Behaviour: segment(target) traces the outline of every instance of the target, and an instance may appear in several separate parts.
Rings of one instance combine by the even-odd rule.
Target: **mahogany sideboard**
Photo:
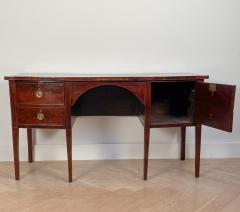
[[[235,86],[210,83],[205,83],[203,79],[208,79],[208,75],[186,74],[182,73],[180,74],[146,74],[112,75],[68,75],[60,74],[22,74],[14,76],[6,76],[4,79],[9,81],[10,96],[12,120],[12,132],[14,156],[15,178],[18,181],[20,177],[19,156],[19,128],[26,128],[28,140],[28,154],[29,162],[33,162],[32,147],[32,128],[50,128],[65,129],[66,133],[67,152],[68,160],[68,170],[69,182],[72,182],[72,116],[138,116],[144,128],[144,143],[143,178],[147,181],[149,148],[150,128],[181,127],[181,160],[185,160],[185,147],[186,127],[191,126],[195,126],[195,176],[199,178],[200,162],[201,134],[202,125],[204,125],[229,132],[232,131],[233,114],[235,94]]]

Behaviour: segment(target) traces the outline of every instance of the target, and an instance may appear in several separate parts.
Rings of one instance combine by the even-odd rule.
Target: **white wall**
[[[6,75],[10,75],[22,72],[39,72],[104,73],[159,72],[189,72],[210,74],[210,81],[235,84],[239,86],[240,70],[240,0],[234,0],[100,0],[43,0],[39,1],[25,0],[0,0],[0,108],[0,160],[12,160],[11,132],[8,84],[2,78]],[[78,118],[73,128],[74,158],[79,159],[124,158],[142,158],[143,140],[143,130],[137,118],[97,117],[93,118]],[[229,134],[209,128],[203,128],[203,157],[240,157],[240,94],[238,86],[237,91],[233,134]],[[60,159],[66,158],[65,139],[64,130],[37,130],[37,142],[35,147],[37,160]],[[177,158],[179,154],[179,129],[153,129],[151,136],[151,158]],[[192,157],[194,136],[193,129],[188,129],[187,134],[188,148],[187,153],[188,157]],[[26,132],[21,129],[21,159],[26,159]]]

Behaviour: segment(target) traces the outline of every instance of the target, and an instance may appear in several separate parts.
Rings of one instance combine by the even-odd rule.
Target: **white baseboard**
[[[73,145],[73,160],[92,160],[115,159],[143,159],[143,144],[88,144],[86,145]],[[201,158],[240,158],[240,142],[227,142],[225,143],[208,143],[202,145]],[[66,152],[66,145],[56,145],[42,144],[40,145],[35,145],[34,149],[36,161],[53,160],[66,160],[67,157]],[[179,158],[180,152],[180,148],[179,144],[168,144],[165,143],[161,144],[151,144],[150,147],[149,159],[175,159]],[[0,145],[0,161],[13,161],[12,146],[8,145]],[[194,158],[194,144],[190,143],[187,143],[186,148],[186,158]],[[20,158],[23,162],[27,160],[27,146],[20,146]]]

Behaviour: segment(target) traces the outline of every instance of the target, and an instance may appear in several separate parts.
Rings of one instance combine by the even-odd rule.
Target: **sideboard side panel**
[[[16,85],[15,81],[10,80],[9,83],[10,100],[11,110],[12,126],[13,128],[17,127],[17,119],[16,104]]]

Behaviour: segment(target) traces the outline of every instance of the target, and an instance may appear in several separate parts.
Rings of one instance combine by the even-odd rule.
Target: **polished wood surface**
[[[65,125],[64,110],[65,112],[64,108],[60,107],[61,108],[53,107],[33,107],[35,108],[29,107],[21,107],[17,109],[18,115],[18,122],[19,126],[24,127],[50,127],[60,127]],[[43,115],[43,120],[39,119],[38,118],[39,113]]]
[[[132,83],[126,82],[90,82],[92,83],[86,82],[83,82],[79,83],[73,83],[72,86],[72,90],[71,94],[72,98],[71,103],[73,105],[79,97],[80,96],[89,90],[96,88],[100,86],[111,86],[111,87],[115,86],[126,89],[132,93],[143,103],[144,103],[146,93],[145,95],[145,92],[146,82],[130,82]]]
[[[200,162],[201,146],[201,135],[202,125],[200,124],[196,124],[195,129],[195,177],[198,178],[200,174]]]
[[[72,130],[70,129],[66,129],[66,137],[67,149],[68,165],[68,174],[69,182],[72,182]]]
[[[12,126],[15,172],[15,178],[19,180],[19,128],[27,128],[28,138],[28,146],[29,162],[33,162],[32,149],[32,128],[50,128],[65,129],[67,146],[69,182],[72,182],[72,123],[71,116],[106,116],[138,116],[144,128],[143,178],[147,181],[150,135],[150,128],[177,127],[181,127],[181,160],[185,160],[186,126],[195,126],[196,130],[196,135],[195,139],[196,145],[195,176],[199,178],[200,170],[201,125],[204,125],[230,132],[232,128],[233,113],[235,94],[235,86],[230,85],[212,84],[202,82],[209,76],[201,75],[180,73],[178,74],[137,74],[115,75],[96,75],[32,74],[26,74],[5,77],[9,84],[12,118]]]
[[[231,132],[233,124],[233,114],[235,95],[236,86],[234,85],[213,84],[214,88],[215,87],[213,92],[209,91],[211,84],[207,83],[197,83],[196,86],[196,121],[205,125],[226,131]]]
[[[150,131],[151,119],[151,84],[149,83],[147,83],[145,91],[145,109],[144,113],[145,117],[144,122],[144,151],[143,172],[143,179],[146,180],[147,180],[148,167],[149,149]]]
[[[4,80],[14,80],[35,81],[153,81],[158,80],[156,81],[163,80],[199,80],[208,79],[209,77],[208,75],[204,75],[191,73],[146,73],[124,74],[61,74],[57,73],[52,74],[46,73],[23,73],[13,76],[5,76]]]
[[[16,101],[18,105],[64,105],[64,83],[26,83],[20,82],[22,83],[16,83]]]
[[[185,160],[185,153],[186,149],[185,151],[186,141],[186,126],[182,126],[184,127],[181,127],[181,160]]]
[[[12,167],[12,162],[0,162],[0,196],[0,212],[67,212],[135,212],[237,212],[240,205],[240,159],[220,159],[216,160],[202,160],[202,173],[200,179],[193,179],[194,170],[193,172],[194,160],[188,160],[184,161],[176,160],[149,160],[149,176],[147,182],[143,181],[141,173],[142,167],[142,160],[126,160],[84,161],[73,161],[74,172],[72,184],[68,184],[63,177],[66,175],[66,162],[62,161],[46,162],[48,161],[37,162],[30,164],[27,162],[23,162],[21,168],[23,177],[20,182],[16,182],[13,178]]]
[[[18,180],[20,179],[20,170],[19,153],[19,128],[13,127],[12,130],[13,147],[14,159],[14,163],[15,175],[15,179]]]
[[[33,161],[33,135],[32,130],[31,128],[27,128],[27,134],[28,148],[28,160],[31,164]]]

